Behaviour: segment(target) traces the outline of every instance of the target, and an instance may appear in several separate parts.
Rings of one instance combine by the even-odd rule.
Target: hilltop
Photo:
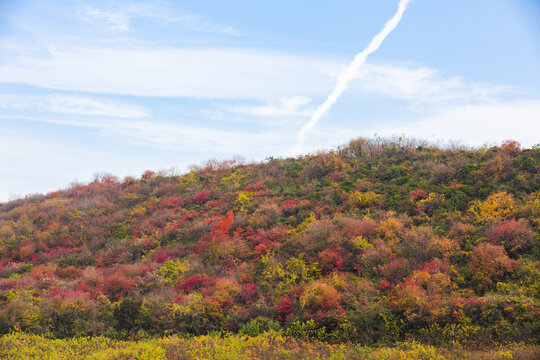
[[[128,177],[122,180],[110,175],[45,195],[33,195],[0,205],[0,334],[16,330],[59,337],[102,335],[118,339],[227,331],[255,336],[268,330],[281,330],[287,336],[333,342],[390,343],[412,338],[439,345],[452,341],[480,344],[512,341],[537,342],[540,331],[540,148],[524,149],[510,140],[499,146],[470,149],[457,147],[444,149],[413,139],[357,139],[337,149],[293,158],[269,158],[266,162],[245,164],[233,161],[212,161],[178,177],[147,171],[139,178]]]

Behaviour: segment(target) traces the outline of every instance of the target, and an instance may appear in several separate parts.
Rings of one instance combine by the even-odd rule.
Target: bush
[[[242,334],[253,336],[256,336],[268,331],[278,331],[281,327],[278,322],[266,317],[258,317],[253,319],[252,319],[247,323],[242,326],[239,332]]]
[[[525,252],[531,248],[534,243],[534,234],[527,222],[522,219],[519,220],[511,219],[493,225],[488,234],[488,238],[494,245],[502,245],[509,253],[514,255]]]

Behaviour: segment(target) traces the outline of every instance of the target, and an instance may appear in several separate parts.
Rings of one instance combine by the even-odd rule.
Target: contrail
[[[306,133],[314,127],[321,118],[339,98],[341,94],[345,91],[349,82],[356,77],[360,68],[365,62],[367,57],[378,49],[387,36],[394,30],[400,21],[410,1],[411,0],[401,0],[398,5],[398,9],[394,16],[388,21],[380,32],[376,35],[373,38],[366,48],[356,55],[352,62],[347,66],[339,76],[333,90],[327,98],[325,102],[318,107],[312,115],[309,121],[298,132],[295,149],[296,153],[300,152],[305,140]]]

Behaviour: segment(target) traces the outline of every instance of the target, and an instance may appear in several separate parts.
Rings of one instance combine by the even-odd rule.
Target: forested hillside
[[[51,335],[58,338],[99,334],[118,339],[134,339],[175,334],[202,334],[222,330],[255,336],[268,330],[282,330],[285,336],[334,342],[391,343],[411,338],[437,344],[453,341],[481,343],[516,341],[539,343],[540,321],[540,148],[524,149],[511,140],[497,147],[441,149],[418,140],[359,139],[332,151],[294,158],[269,158],[264,163],[210,162],[179,177],[146,171],[140,178],[119,179],[111,175],[45,195],[34,195],[0,205],[0,334],[16,331]]]

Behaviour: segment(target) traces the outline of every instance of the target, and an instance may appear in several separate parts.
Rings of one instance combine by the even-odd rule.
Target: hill
[[[286,336],[335,342],[390,343],[412,338],[438,345],[453,341],[478,344],[513,341],[537,343],[540,326],[540,148],[524,149],[511,140],[497,147],[442,149],[420,141],[397,139],[359,139],[334,150],[295,158],[269,159],[262,163],[244,164],[232,161],[212,161],[179,177],[146,171],[141,178],[119,179],[111,175],[45,195],[34,195],[0,205],[0,334],[17,330],[61,338],[92,335],[129,339],[176,334],[204,334],[214,331],[230,331],[254,336],[269,330],[282,330]]]

